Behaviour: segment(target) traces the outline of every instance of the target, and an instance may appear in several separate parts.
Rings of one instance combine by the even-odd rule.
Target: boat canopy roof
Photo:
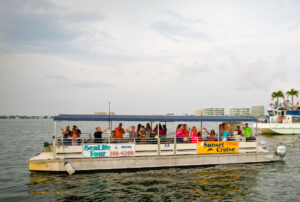
[[[54,121],[110,121],[123,121],[146,122],[256,122],[259,120],[258,119],[250,117],[245,117],[223,116],[175,116],[153,115],[100,115],[91,115],[69,114],[60,114],[60,115],[53,117]]]

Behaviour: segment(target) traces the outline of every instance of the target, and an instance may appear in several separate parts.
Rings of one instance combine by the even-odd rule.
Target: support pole
[[[175,157],[177,153],[177,147],[176,149],[177,144],[176,146],[177,142],[177,137],[176,132],[177,128],[175,124],[175,131],[174,144],[174,153]]]
[[[257,138],[258,130],[258,122],[256,122],[256,129],[255,133],[256,143],[256,152],[258,152],[258,136]]]
[[[176,144],[177,141],[176,136],[175,134],[174,141],[174,154],[176,157],[177,150],[176,146],[177,142]]]
[[[157,152],[158,156],[160,156],[160,138],[158,138],[157,145],[158,143],[157,148],[158,149]]]
[[[54,133],[53,146],[53,150],[52,148],[53,154],[53,158],[56,159],[56,146],[57,138],[56,125],[56,121],[54,121]]]

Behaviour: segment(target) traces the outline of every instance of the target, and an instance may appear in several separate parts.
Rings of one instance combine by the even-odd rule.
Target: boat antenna
[[[110,112],[110,100],[109,102],[109,113],[108,120],[109,124],[108,124],[110,128],[110,135],[112,131],[112,130],[111,126],[112,128],[112,126],[110,118],[111,113]]]
[[[109,102],[109,109],[108,116],[109,114],[108,120],[110,125],[110,100]]]

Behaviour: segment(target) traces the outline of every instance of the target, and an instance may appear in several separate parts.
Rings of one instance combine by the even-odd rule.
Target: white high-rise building
[[[237,108],[233,107],[229,109],[230,116],[250,116],[250,108],[242,107],[244,108]]]
[[[229,109],[229,112],[230,116],[239,116],[240,112],[239,113],[239,108],[233,108],[233,107]]]
[[[245,108],[240,108],[240,116],[250,116],[250,108],[249,108],[243,107]]]
[[[209,108],[204,108],[203,111],[204,116],[224,116],[224,108],[219,108],[207,107]]]
[[[264,106],[262,105],[252,105],[251,108],[251,116],[257,118],[261,118],[265,116]]]

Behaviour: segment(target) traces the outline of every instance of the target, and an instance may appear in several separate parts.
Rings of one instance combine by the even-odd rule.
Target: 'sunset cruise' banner
[[[225,141],[223,142],[198,142],[197,147],[197,153],[200,154],[221,153],[238,153],[238,149],[239,149],[238,145],[238,141]]]

